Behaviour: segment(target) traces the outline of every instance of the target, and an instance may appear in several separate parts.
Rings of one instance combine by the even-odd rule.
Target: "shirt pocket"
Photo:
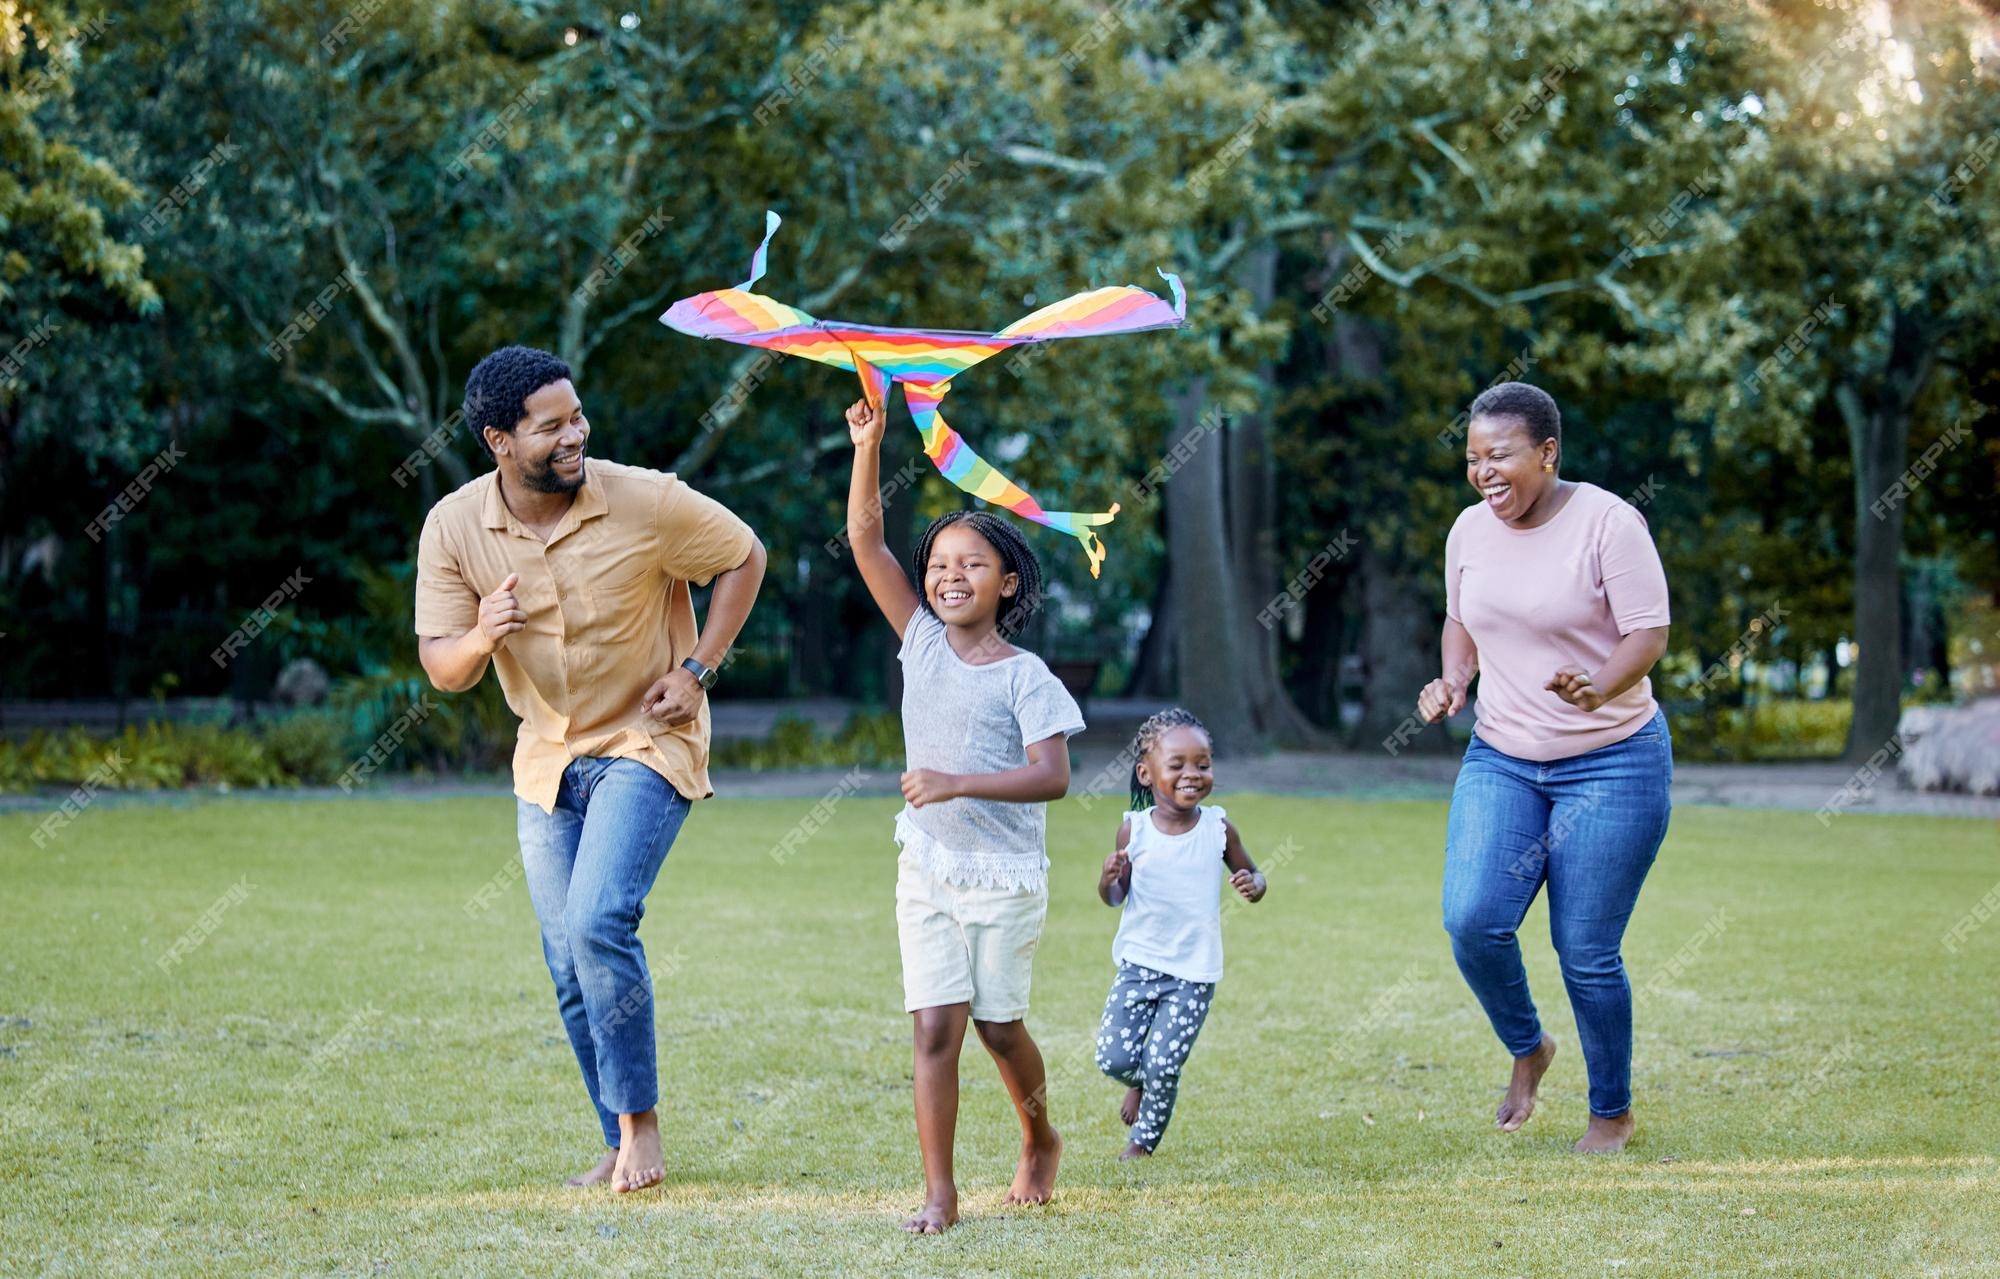
[[[657,563],[644,556],[626,555],[594,568],[586,584],[594,621],[612,624],[613,628],[636,621],[645,615],[650,601],[664,594],[667,584],[664,572]]]

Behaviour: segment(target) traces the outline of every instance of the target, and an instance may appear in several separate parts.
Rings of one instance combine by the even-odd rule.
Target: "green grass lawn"
[[[941,1239],[905,1238],[893,1223],[921,1200],[892,908],[891,802],[853,798],[783,866],[766,854],[810,803],[718,800],[698,806],[668,861],[642,932],[657,965],[682,957],[658,993],[669,1184],[636,1196],[564,1190],[560,1179],[596,1158],[595,1127],[558,1022],[524,887],[515,881],[476,919],[464,905],[515,858],[512,802],[499,799],[215,800],[92,808],[41,850],[27,839],[42,813],[0,814],[0,1271],[25,1274],[929,1274],[1864,1275],[2000,1274],[2000,919],[1948,952],[1939,939],[2000,879],[2000,847],[1988,822],[1845,816],[1826,832],[1810,814],[1683,809],[1646,889],[1625,948],[1638,987],[1686,947],[1699,952],[1638,1008],[1635,1081],[1640,1133],[1621,1158],[1569,1154],[1586,1118],[1582,1064],[1539,904],[1524,933],[1535,990],[1563,1049],[1534,1120],[1514,1138],[1490,1129],[1507,1063],[1453,966],[1437,913],[1442,804],[1221,796],[1259,859],[1296,840],[1264,903],[1229,917],[1228,969],[1159,1157],[1121,1166],[1118,1088],[1089,1065],[1116,917],[1092,892],[1111,818],[1062,803],[1050,815],[1054,890],[1029,1022],[1051,1064],[1053,1113],[1069,1147],[1054,1205],[1003,1212],[1018,1134],[991,1062],[969,1043],[958,1148],[964,1226]],[[171,972],[154,961],[235,883],[249,892]]]

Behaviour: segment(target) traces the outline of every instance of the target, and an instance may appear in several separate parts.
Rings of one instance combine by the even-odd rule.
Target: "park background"
[[[597,1265],[753,1273],[1121,1273],[1418,1274],[1998,1273],[1993,1035],[2000,979],[1995,669],[2000,376],[2000,48],[1994,6],[1963,3],[892,3],[0,3],[0,1139],[0,1273],[566,1273]],[[1051,508],[1122,506],[1095,582],[1072,541],[1030,528],[1052,595],[1027,643],[1088,695],[1073,798],[1050,809],[1055,894],[1033,1013],[1072,1150],[1056,1205],[1025,1215],[996,1207],[1014,1136],[996,1081],[970,1056],[960,1142],[969,1224],[941,1242],[894,1234],[918,1183],[886,866],[901,751],[893,642],[841,551],[851,377],[664,329],[667,302],[743,279],[768,208],[785,217],[760,290],[829,319],[983,330],[1086,287],[1187,281],[1189,329],[1061,344],[961,377],[949,420]],[[515,728],[495,683],[445,696],[422,680],[410,628],[415,535],[430,504],[490,464],[453,415],[474,361],[513,341],[552,349],[575,368],[597,457],[672,470],[745,516],[772,551],[763,596],[715,694],[717,788],[677,844],[643,932],[657,964],[670,1181],[642,1203],[562,1194],[589,1127],[535,948],[503,771]],[[1415,732],[1414,694],[1436,671],[1444,533],[1465,504],[1460,414],[1480,388],[1514,376],[1549,389],[1564,410],[1564,470],[1638,504],[1666,561],[1676,625],[1655,684],[1677,741],[1675,821],[1630,935],[1642,1128],[1627,1158],[1575,1161],[1584,1080],[1572,1050],[1520,1141],[1486,1133],[1498,1056],[1436,919],[1444,804],[1470,719]],[[1126,779],[1117,755],[1139,714],[1179,700],[1220,740],[1219,796],[1272,876],[1267,902],[1228,914],[1231,975],[1190,1071],[1170,1147],[1146,1169],[1116,1168],[1115,1092],[1088,1065],[1113,920],[1089,895]],[[892,543],[967,500],[933,475],[898,402],[881,467]],[[1522,938],[1553,1031],[1570,1028],[1540,910]]]
[[[431,502],[491,464],[453,416],[472,363],[511,341],[552,349],[575,369],[599,456],[674,471],[740,512],[768,542],[773,568],[719,701],[836,699],[821,726],[896,704],[894,647],[841,552],[851,377],[666,330],[655,318],[670,300],[742,279],[769,207],[785,217],[762,289],[815,313],[878,324],[994,328],[1071,291],[1180,272],[1190,291],[1190,330],[1057,344],[962,378],[951,421],[1051,508],[1120,510],[1098,582],[1069,542],[1034,531],[1054,595],[1029,644],[1101,696],[1187,701],[1231,747],[1382,745],[1436,669],[1444,533],[1465,504],[1461,410],[1482,386],[1518,376],[1550,390],[1565,413],[1564,474],[1631,497],[1649,519],[1673,588],[1673,648],[1657,677],[1684,758],[1871,756],[1893,737],[1902,704],[1956,702],[1991,688],[1999,636],[1994,404],[2000,397],[2000,182],[1986,172],[2000,124],[1992,17],[1962,4],[1155,5],[520,5],[168,5],[10,10],[0,244],[10,361],[0,400],[0,727],[19,744],[42,728],[184,724],[130,738],[123,784],[329,782],[422,691],[409,629],[415,535]],[[513,726],[492,682],[441,707],[392,766],[433,771],[504,765]],[[933,474],[898,402],[882,463],[893,544],[965,498]],[[62,733],[0,757],[0,786],[81,780],[104,747]],[[832,762],[842,753],[795,728],[759,759]],[[893,717],[851,735],[894,744]],[[1401,747],[1450,753],[1443,733]]]

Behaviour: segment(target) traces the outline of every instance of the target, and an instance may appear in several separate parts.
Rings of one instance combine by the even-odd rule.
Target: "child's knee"
[[[942,1056],[956,1053],[963,1036],[963,1023],[940,1009],[918,1009],[912,1016],[914,1052],[920,1056]]]
[[[1140,1061],[1140,1050],[1137,1044],[1120,1042],[1113,1035],[1100,1036],[1096,1051],[1096,1064],[1101,1073],[1115,1080],[1126,1082],[1137,1074]]]
[[[975,1029],[983,1045],[992,1053],[1002,1056],[1010,1055],[1029,1040],[1022,1021],[997,1022],[974,1020]]]

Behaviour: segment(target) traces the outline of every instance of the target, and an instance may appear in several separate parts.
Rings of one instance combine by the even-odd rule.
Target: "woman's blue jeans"
[[[1672,772],[1671,740],[1663,712],[1625,740],[1570,758],[1541,763],[1511,757],[1474,737],[1458,774],[1450,812],[1442,898],[1443,918],[1459,968],[1507,1050],[1516,1057],[1535,1052],[1543,1037],[1515,933],[1544,882],[1548,888],[1550,930],[1574,1013],[1589,1080],[1589,1105],[1594,1117],[1615,1117],[1629,1109],[1633,1002],[1620,951],[1627,922],[1668,826]]]
[[[653,1110],[658,1098],[652,979],[637,933],[646,897],[692,804],[660,775],[636,760],[580,757],[566,767],[553,813],[518,799],[518,830],[524,875],[540,927],[544,956],[556,988],[560,1014],[609,1147],[621,1144],[617,1116]]]

